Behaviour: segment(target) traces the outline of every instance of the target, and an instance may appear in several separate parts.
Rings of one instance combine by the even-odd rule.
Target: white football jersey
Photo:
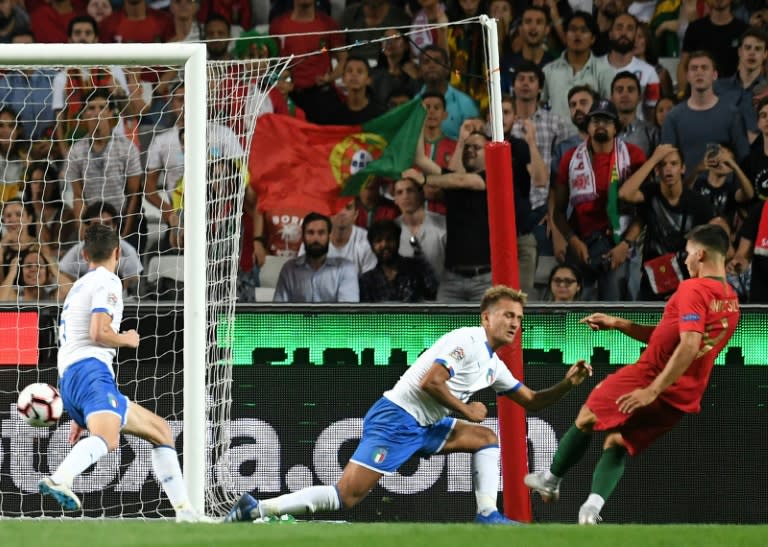
[[[111,325],[114,332],[119,332],[123,312],[122,285],[118,277],[103,267],[90,271],[76,281],[65,300],[59,327],[58,373],[60,377],[70,365],[88,358],[94,358],[105,363],[114,376],[112,363],[116,353],[115,349],[95,344],[90,336],[90,321],[93,313],[104,312],[111,316]]]
[[[450,374],[450,378],[446,383],[452,395],[466,403],[473,394],[490,386],[498,393],[516,391],[522,384],[511,373],[490,347],[483,327],[466,327],[451,331],[440,338],[433,346],[426,350],[400,379],[392,389],[385,392],[384,396],[408,412],[423,426],[432,425],[449,414],[450,410],[439,403],[430,395],[420,387],[420,383],[434,363],[443,364]]]

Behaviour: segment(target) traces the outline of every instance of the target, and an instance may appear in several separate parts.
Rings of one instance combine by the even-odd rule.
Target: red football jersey
[[[683,412],[694,413],[700,412],[700,402],[707,385],[715,359],[728,342],[736,328],[739,318],[738,296],[726,281],[712,278],[696,278],[683,281],[667,303],[661,320],[653,332],[646,349],[641,356],[636,366],[646,368],[653,376],[657,376],[667,364],[679,342],[681,333],[691,331],[702,333],[701,347],[693,362],[678,380],[661,393],[660,399]]]

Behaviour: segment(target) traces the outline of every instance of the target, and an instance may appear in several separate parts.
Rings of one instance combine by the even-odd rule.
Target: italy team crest
[[[495,379],[494,370],[491,368],[487,368],[486,378],[488,385],[492,385]]]
[[[377,447],[372,454],[372,458],[373,462],[379,464],[383,463],[386,457],[388,452],[387,448],[383,447]]]

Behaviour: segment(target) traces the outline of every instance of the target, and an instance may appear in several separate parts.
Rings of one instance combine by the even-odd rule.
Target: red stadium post
[[[511,147],[507,141],[486,144],[486,174],[492,274],[494,284],[503,284],[519,289],[519,277],[512,168]],[[527,423],[524,409],[505,397],[498,397],[498,407],[499,433],[501,441],[501,465],[503,473],[503,488],[504,512],[507,517],[522,522],[531,522],[532,514],[529,493],[522,480],[528,471]],[[498,354],[512,373],[518,380],[523,381],[523,370],[521,340],[522,332],[513,345],[502,347]]]

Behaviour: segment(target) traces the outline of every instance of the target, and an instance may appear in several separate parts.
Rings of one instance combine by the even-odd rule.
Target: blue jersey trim
[[[520,389],[521,386],[523,385],[522,382],[518,382],[514,387],[508,390],[502,392],[498,392],[497,395],[504,395],[515,392]]]
[[[455,371],[444,359],[438,358],[433,362],[445,367],[448,371],[449,373],[451,378],[455,376]]]
[[[111,315],[110,311],[106,308],[93,308],[91,311],[91,313],[106,313],[110,315],[111,317]]]
[[[488,341],[486,341],[485,344],[487,348],[489,353],[489,357],[493,357],[494,353],[494,352],[490,345]]]

